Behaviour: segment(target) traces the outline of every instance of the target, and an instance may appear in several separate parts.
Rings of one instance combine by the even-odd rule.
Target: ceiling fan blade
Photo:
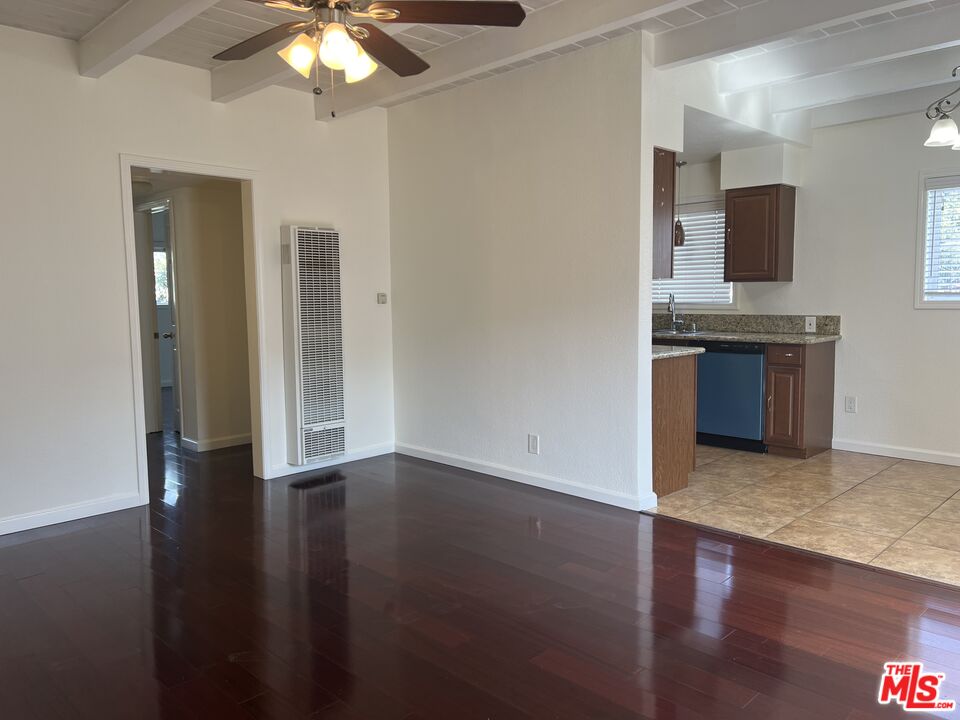
[[[394,2],[387,0],[381,0],[373,3],[367,8],[368,12],[379,10],[392,9],[398,12],[399,16],[392,20],[380,20],[384,22],[450,24],[517,27],[524,21],[526,14],[519,2],[471,0],[398,0]]]
[[[227,61],[245,59],[271,46],[297,32],[307,27],[310,23],[302,22],[290,22],[279,25],[231,47],[214,56],[214,59]]]
[[[357,40],[363,49],[370,55],[401,77],[416,75],[428,69],[429,65],[418,56],[389,35],[373,25],[365,23],[357,26],[366,31],[368,37]]]

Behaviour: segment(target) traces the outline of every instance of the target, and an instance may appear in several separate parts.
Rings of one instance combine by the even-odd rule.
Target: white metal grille
[[[340,248],[340,235],[334,230],[298,226],[285,228],[284,267],[285,298],[291,302],[285,305],[285,316],[292,347],[288,346],[288,365],[289,461],[294,464],[308,463],[345,452],[345,429]]]
[[[307,428],[302,431],[302,438],[305,458],[309,461],[319,459],[344,452],[344,426],[315,429]]]
[[[679,216],[685,230],[685,245],[674,248],[674,271],[672,279],[656,280],[653,284],[653,303],[667,303],[669,293],[674,293],[677,304],[692,305],[730,305],[733,301],[733,285],[724,281],[724,254],[725,214],[723,204],[719,202],[680,206]]]
[[[343,420],[344,416],[339,234],[333,231],[310,228],[297,228],[298,263],[301,382],[302,386],[302,424],[308,426]]]

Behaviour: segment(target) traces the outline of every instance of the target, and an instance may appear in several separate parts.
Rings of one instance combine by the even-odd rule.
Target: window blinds
[[[923,255],[922,302],[960,302],[960,177],[928,179],[926,183],[926,227]]]
[[[724,254],[725,214],[722,202],[680,206],[680,218],[685,230],[685,246],[674,248],[674,275],[672,279],[653,281],[653,303],[668,303],[668,294],[673,293],[678,304],[691,305],[730,305],[733,301],[733,284],[724,282]]]

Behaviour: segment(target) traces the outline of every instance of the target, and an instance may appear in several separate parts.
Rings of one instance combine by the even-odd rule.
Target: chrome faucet
[[[668,310],[671,316],[671,330],[678,333],[684,329],[684,321],[682,316],[677,314],[676,309],[675,294],[669,293]]]

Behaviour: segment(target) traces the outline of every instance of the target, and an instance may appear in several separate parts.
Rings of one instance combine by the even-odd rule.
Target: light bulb
[[[960,141],[960,135],[956,122],[952,119],[945,115],[942,115],[933,126],[929,138],[924,144],[927,147],[941,147],[952,146]]]
[[[306,33],[301,33],[288,45],[278,52],[279,56],[304,77],[309,79],[311,71],[317,55],[317,41]]]
[[[347,83],[353,83],[364,79],[372,74],[378,67],[377,63],[361,48],[357,56],[349,61],[345,66],[345,77]]]
[[[359,54],[359,47],[342,24],[338,23],[330,23],[324,29],[319,51],[320,60],[324,65],[333,70],[343,70],[347,63],[354,59]]]

